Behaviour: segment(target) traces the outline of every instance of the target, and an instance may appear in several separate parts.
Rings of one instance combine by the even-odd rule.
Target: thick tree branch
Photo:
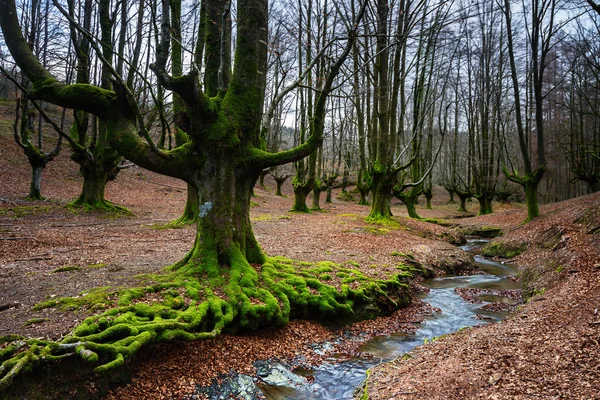
[[[29,78],[32,83],[32,89],[29,93],[30,98],[42,100],[61,106],[73,109],[80,109],[102,117],[112,114],[116,97],[114,93],[94,86],[78,84],[68,85],[61,83],[46,70],[32,52],[22,33],[17,17],[17,12],[14,0],[0,0],[0,23],[6,44],[13,58],[25,76]]]
[[[356,39],[359,23],[363,16],[368,2],[364,1],[353,23],[353,31],[349,32],[348,36],[348,40],[344,49],[337,60],[331,68],[316,103],[313,120],[311,122],[311,135],[306,142],[292,149],[277,153],[271,153],[259,151],[254,151],[254,157],[250,157],[248,161],[255,163],[262,169],[287,163],[297,161],[313,153],[323,143],[323,134],[325,118],[325,108],[328,96],[332,89],[333,83],[347,57],[351,50]],[[255,157],[260,153],[260,157]]]

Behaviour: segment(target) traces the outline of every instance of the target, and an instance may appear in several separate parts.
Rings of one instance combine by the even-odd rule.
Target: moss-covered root
[[[173,267],[170,273],[155,277],[157,283],[151,286],[121,291],[115,294],[111,308],[98,315],[87,318],[60,342],[27,340],[17,337],[0,342],[0,389],[6,389],[18,374],[40,362],[71,356],[77,357],[89,363],[96,372],[107,372],[119,367],[145,344],[176,339],[189,340],[212,338],[225,330],[254,329],[264,325],[284,325],[292,318],[297,317],[344,322],[391,312],[407,304],[410,300],[406,279],[412,274],[401,270],[387,281],[368,278],[359,271],[328,262],[309,264],[280,258],[268,259],[265,263],[249,265],[243,258],[232,256],[232,267],[223,268],[217,263],[199,264],[194,260]],[[57,301],[44,307],[57,306],[63,302]]]
[[[124,207],[116,205],[107,200],[103,199],[91,202],[84,200],[80,197],[67,204],[67,207],[74,210],[78,210],[80,209],[86,212],[96,211],[103,212],[125,214],[131,214],[130,210]]]

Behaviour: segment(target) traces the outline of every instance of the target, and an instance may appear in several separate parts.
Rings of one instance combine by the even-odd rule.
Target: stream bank
[[[255,363],[256,377],[231,372],[217,380],[209,387],[199,387],[190,399],[207,397],[211,399],[225,399],[232,398],[248,400],[264,399],[279,400],[338,400],[351,399],[364,380],[367,370],[383,362],[387,362],[410,351],[417,346],[463,328],[501,319],[506,315],[504,307],[486,307],[495,304],[511,304],[515,302],[514,292],[518,290],[518,284],[508,277],[516,274],[516,269],[510,265],[488,260],[476,255],[476,266],[482,273],[465,276],[445,276],[427,280],[422,283],[428,289],[418,297],[433,307],[433,314],[425,317],[422,323],[404,331],[376,337],[365,342],[359,349],[358,355],[334,354],[316,367],[304,366],[302,356],[290,363],[282,363],[274,361],[259,361]],[[486,241],[472,239],[461,249],[471,251]],[[314,348],[314,352],[326,352],[339,343],[326,343]],[[462,289],[471,291],[472,296],[466,297]],[[514,294],[506,298],[507,293]]]
[[[469,399],[516,400],[537,398],[544,399],[600,399],[598,384],[600,379],[600,236],[596,228],[600,226],[600,193],[541,207],[542,216],[530,222],[505,230],[505,235],[493,241],[499,247],[508,248],[518,246],[525,250],[512,260],[521,267],[529,301],[499,323],[469,328],[445,337],[411,351],[411,358],[399,358],[372,368],[363,397],[369,400],[394,399],[398,400],[427,399],[462,400]],[[499,220],[499,215],[481,216],[465,223],[489,224]]]

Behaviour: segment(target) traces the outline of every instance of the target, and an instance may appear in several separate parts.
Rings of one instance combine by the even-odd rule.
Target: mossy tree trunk
[[[310,211],[306,203],[306,200],[313,188],[314,180],[309,179],[305,181],[298,179],[298,175],[296,175],[292,183],[294,194],[294,201],[292,207],[290,211],[294,212],[309,213]]]
[[[528,214],[527,217],[526,222],[532,220],[540,215],[539,211],[537,194],[539,181],[537,182],[528,182],[523,185],[525,193]]]
[[[338,176],[338,173],[334,172],[323,177],[324,188],[326,188],[326,203],[332,203],[332,190],[336,180]]]
[[[26,199],[33,200],[42,200],[45,198],[41,194],[41,178],[43,170],[45,166],[32,166],[32,176],[29,193]]]
[[[386,170],[380,170],[378,171],[373,171],[371,175],[372,179],[372,193],[371,210],[366,220],[389,219],[393,216],[391,209],[392,190],[394,186],[396,174],[390,173]]]
[[[270,169],[266,169],[262,171],[261,172],[259,176],[259,184],[261,187],[266,189],[266,187],[264,181],[265,177],[270,173]]]
[[[32,171],[29,192],[26,198],[28,200],[45,200],[41,193],[41,182],[42,174],[48,162],[51,162],[59,153],[61,149],[62,137],[63,132],[59,131],[57,126],[53,125],[59,134],[58,140],[54,149],[47,153],[43,151],[43,144],[41,126],[38,132],[38,137],[37,144],[32,140],[34,135],[34,121],[35,113],[29,109],[29,100],[18,97],[16,104],[15,121],[13,127],[13,136],[17,144],[24,152],[27,158]],[[64,111],[62,121],[64,122]],[[4,69],[0,70],[4,73]],[[27,85],[23,86],[23,90]]]
[[[323,142],[327,97],[333,89],[334,81],[349,53],[367,3],[363,4],[345,37],[350,38],[323,75],[321,88],[317,95],[306,141],[292,149],[276,153],[265,151],[260,138],[260,130],[267,74],[268,0],[239,0],[237,4],[237,39],[234,70],[228,87],[219,86],[218,94],[212,98],[202,91],[197,68],[185,75],[174,77],[167,72],[171,35],[169,0],[163,0],[160,39],[156,61],[151,67],[160,85],[180,96],[186,108],[174,122],[191,140],[169,151],[158,149],[145,129],[136,98],[116,73],[112,87],[102,88],[88,84],[62,84],[43,67],[32,53],[22,35],[14,0],[0,0],[5,12],[0,13],[0,20],[5,42],[17,64],[32,83],[31,97],[95,114],[104,125],[98,136],[107,135],[111,146],[132,162],[142,167],[186,181],[197,190],[199,210],[195,241],[187,256],[173,267],[173,272],[151,290],[171,290],[165,301],[154,304],[132,304],[132,299],[144,296],[147,288],[132,289],[119,298],[119,304],[102,314],[88,318],[61,342],[37,342],[26,350],[26,357],[17,354],[0,368],[0,390],[18,373],[29,360],[55,360],[67,351],[99,366],[95,370],[101,372],[123,365],[125,358],[133,356],[143,344],[174,339],[197,339],[214,337],[224,329],[286,323],[294,312],[307,316],[333,317],[352,314],[354,306],[365,303],[390,309],[407,302],[408,298],[398,277],[390,281],[374,281],[361,276],[358,289],[346,289],[344,293],[315,279],[302,277],[289,266],[275,266],[267,261],[252,231],[249,212],[252,191],[262,169],[301,160],[314,153]],[[97,197],[102,187],[102,173],[95,175]],[[177,289],[183,289],[190,306],[185,304]],[[109,8],[109,0],[100,0],[100,8]]]
[[[468,191],[464,191],[457,189],[454,191],[459,199],[459,208],[456,210],[459,212],[468,212],[467,208],[466,207],[466,201],[472,197],[472,194]]]
[[[416,210],[416,206],[418,203],[418,198],[421,194],[421,191],[419,187],[414,187],[410,189],[400,192],[394,189],[394,196],[401,200],[404,204],[407,210],[408,216],[415,219],[419,219],[421,218],[418,214]]]
[[[492,196],[486,192],[473,196],[478,200],[479,204],[479,211],[478,215],[487,215],[492,213],[493,212],[492,205]]]
[[[455,191],[450,187],[445,187],[445,189],[448,193],[449,197],[448,203],[451,204],[455,203],[454,195],[455,197]]]
[[[372,182],[370,181],[370,177],[367,172],[363,172],[359,171],[358,175],[359,175],[357,183],[357,188],[360,196],[358,204],[361,205],[369,205],[368,196]]]
[[[504,167],[503,172],[507,179],[524,187],[528,211],[527,222],[539,216],[539,209],[537,199],[537,188],[546,170],[544,108],[544,102],[548,93],[543,93],[546,88],[544,75],[547,71],[547,57],[551,55],[555,44],[553,40],[560,30],[556,28],[557,19],[555,15],[558,11],[554,2],[536,2],[531,8],[531,24],[527,27],[528,55],[530,62],[529,73],[533,95],[535,115],[535,151],[530,153],[531,138],[532,132],[526,132],[521,109],[521,91],[515,53],[515,47],[513,39],[511,5],[509,0],[505,0],[503,9],[506,31],[507,45],[514,98],[516,124],[524,170],[524,174],[520,174],[514,169],[511,173]]]
[[[276,183],[276,191],[275,195],[279,196],[283,196],[282,191],[282,186],[284,183],[290,176],[289,174],[285,174],[281,175],[275,174],[274,179]]]
[[[316,180],[313,190],[313,197],[312,202],[311,211],[323,211],[321,207],[320,206],[320,197],[323,190],[328,189],[329,189],[325,183],[321,180]],[[328,194],[329,196],[329,192],[327,192]]]
[[[432,206],[431,201],[433,196],[433,192],[431,187],[428,187],[427,189],[423,191],[423,195],[425,196],[426,200],[426,209],[431,210],[432,208]]]

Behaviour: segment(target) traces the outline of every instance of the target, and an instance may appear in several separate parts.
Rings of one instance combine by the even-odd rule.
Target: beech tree
[[[261,171],[267,168],[299,160],[313,153],[322,144],[326,101],[336,77],[352,47],[366,3],[362,4],[354,20],[344,19],[339,40],[334,40],[331,60],[315,100],[314,112],[310,124],[310,135],[305,142],[289,150],[273,153],[265,150],[260,135],[265,93],[268,23],[268,0],[239,0],[237,4],[237,29],[234,64],[229,83],[223,77],[222,63],[218,63],[216,96],[210,97],[200,82],[198,70],[192,62],[189,71],[178,76],[168,71],[172,29],[169,0],[162,0],[160,39],[154,63],[150,66],[161,86],[179,96],[184,110],[175,115],[175,123],[190,139],[171,150],[160,150],[150,138],[134,95],[111,61],[97,53],[110,76],[111,87],[101,87],[88,83],[65,84],[48,72],[34,55],[23,37],[14,0],[1,0],[0,24],[6,43],[16,63],[32,83],[29,97],[96,115],[104,123],[109,144],[129,160],[150,170],[184,180],[194,187],[198,195],[199,213],[194,244],[184,259],[169,268],[166,274],[156,277],[157,283],[147,287],[127,290],[119,293],[117,306],[85,320],[60,342],[32,339],[22,348],[3,351],[0,372],[0,389],[7,386],[16,374],[33,363],[52,360],[74,354],[92,363],[100,363],[96,370],[102,372],[119,366],[145,343],[175,339],[191,340],[214,337],[224,329],[254,328],[266,324],[284,324],[293,316],[315,317],[350,316],[361,310],[370,314],[388,311],[407,303],[409,299],[403,272],[386,281],[370,279],[353,271],[355,286],[344,284],[341,290],[322,282],[309,271],[298,271],[291,260],[269,259],[260,248],[251,227],[249,212],[252,191]],[[159,290],[165,300],[156,304],[132,303],[133,299]],[[206,43],[216,41],[211,30],[197,39]],[[327,263],[324,268],[338,268],[333,263]],[[100,9],[107,4],[109,0],[100,0]],[[207,0],[206,9],[210,8],[215,0]],[[69,20],[76,29],[81,30],[74,20]]]
[[[561,24],[557,24],[556,17],[561,0],[534,0],[528,10],[524,8],[524,14],[530,13],[529,18],[525,17],[527,36],[528,53],[531,65],[527,75],[532,87],[535,118],[535,151],[530,150],[529,136],[534,134],[528,131],[529,124],[524,125],[521,103],[521,86],[515,53],[516,47],[514,37],[513,16],[510,0],[504,0],[503,8],[504,18],[507,30],[507,46],[515,107],[515,120],[524,171],[521,175],[515,167],[510,171],[505,167],[504,172],[507,179],[522,186],[525,192],[528,215],[526,221],[539,216],[538,197],[538,186],[546,170],[545,125],[543,107],[545,97],[544,84],[544,76],[550,60],[551,53],[556,41],[556,36]]]
[[[61,136],[65,120],[65,109],[63,109],[60,125],[53,125],[58,134],[58,139],[53,149],[48,152],[44,151],[45,144],[42,120],[48,118],[41,105],[31,102],[26,98],[27,90],[29,83],[25,77],[21,77],[20,83],[17,76],[12,76],[4,67],[0,66],[0,72],[8,81],[12,81],[15,85],[17,96],[15,119],[13,130],[13,136],[17,145],[21,148],[28,159],[32,172],[29,192],[26,198],[30,200],[43,200],[44,198],[41,193],[41,180],[43,171],[49,162],[58,156],[61,149],[63,136]],[[48,3],[45,4],[45,13],[40,1],[34,0],[30,5],[25,35],[32,51],[36,53],[44,65],[47,58],[49,36]],[[67,75],[72,71],[66,70]]]

